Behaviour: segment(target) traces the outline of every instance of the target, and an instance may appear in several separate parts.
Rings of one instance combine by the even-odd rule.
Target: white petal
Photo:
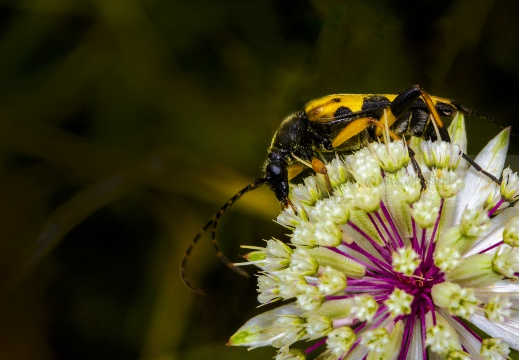
[[[457,331],[461,341],[462,345],[465,349],[471,356],[471,357],[475,359],[479,358],[479,352],[481,345],[481,341],[478,339],[463,326],[447,314],[443,313],[445,317],[449,322]]]
[[[505,209],[491,220],[489,229],[485,233],[481,238],[476,241],[474,245],[464,256],[468,256],[479,253],[481,251],[503,240],[503,231],[505,227],[509,222],[511,218],[519,214],[519,208],[509,208]]]
[[[343,241],[345,234],[350,237],[366,251],[372,255],[380,260],[384,260],[383,259],[379,252],[375,249],[367,239],[348,224],[345,224],[340,227],[343,231]],[[374,226],[369,220],[365,222],[356,220],[359,219],[364,219],[360,211],[352,211],[352,218],[356,218],[353,222],[360,229],[369,236],[376,242],[380,245],[382,242],[379,237]],[[373,262],[367,258],[363,255],[355,251],[346,250],[345,252],[352,254],[360,260],[367,263],[371,264]],[[340,245],[338,248],[344,251],[344,250]]]
[[[350,351],[346,357],[345,356],[344,360],[348,360],[363,359],[367,355],[367,351],[366,347],[358,345],[354,348],[354,349]]]
[[[509,280],[504,280],[496,283],[487,287],[479,288],[474,289],[476,297],[485,303],[492,297],[497,295],[502,296],[507,296],[512,303],[513,307],[519,308],[519,285],[517,282],[513,282]]]
[[[422,341],[421,326],[421,322],[417,319],[415,322],[412,333],[411,344],[410,342],[409,350],[407,355],[406,360],[413,360],[422,358],[423,345]]]
[[[504,324],[490,322],[490,321],[486,319],[484,315],[479,313],[475,313],[471,318],[471,322],[480,329],[487,333],[492,337],[497,337],[502,339],[507,342],[510,347],[519,350],[519,320],[513,319],[508,319]]]
[[[281,315],[301,315],[304,311],[293,303],[291,303],[260,314],[247,321],[243,326],[239,328],[230,340],[230,345],[237,346],[247,346],[251,347],[264,346],[268,346],[273,341],[271,333],[268,331],[272,326],[274,321]],[[241,341],[238,343],[233,343],[233,337],[240,333],[249,335],[250,341]]]
[[[467,150],[467,140],[466,129],[464,120],[464,116],[459,113],[452,121],[449,127],[448,126],[448,131],[451,137],[451,142],[458,145],[465,154]]]
[[[465,179],[465,187],[457,196],[457,207],[455,223],[459,222],[462,212],[466,208],[473,209],[481,207],[490,193],[497,185],[485,176],[471,167],[467,172]],[[503,169],[507,150],[509,143],[510,128],[506,128],[490,141],[474,160],[482,169],[499,178]]]

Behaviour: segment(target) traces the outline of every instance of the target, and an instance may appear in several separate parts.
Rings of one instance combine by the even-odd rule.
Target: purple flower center
[[[368,216],[383,244],[376,240],[351,221],[347,222],[349,226],[366,240],[367,244],[363,247],[356,242],[348,244],[343,241],[343,245],[350,249],[347,253],[336,248],[330,249],[347,257],[363,264],[366,268],[366,275],[361,279],[348,278],[348,284],[345,295],[328,296],[326,300],[335,300],[349,298],[364,292],[371,295],[379,305],[379,308],[373,322],[368,324],[358,321],[353,325],[356,334],[367,327],[375,328],[389,316],[385,302],[396,288],[400,289],[413,296],[410,313],[397,316],[394,321],[406,319],[406,323],[403,338],[403,351],[400,352],[399,359],[405,359],[409,350],[416,320],[421,323],[421,334],[423,344],[425,344],[426,330],[426,314],[434,308],[431,292],[433,286],[444,281],[444,274],[434,263],[433,255],[435,248],[434,239],[437,233],[443,207],[443,200],[434,226],[430,232],[418,228],[413,219],[411,219],[413,232],[407,243],[419,255],[420,263],[412,275],[408,276],[394,270],[392,264],[392,254],[400,248],[407,247],[385,204],[381,202],[380,210]],[[324,344],[324,340],[307,349],[307,354]],[[433,311],[432,311],[433,324],[437,323]],[[426,347],[423,346],[424,358],[426,358]],[[374,255],[373,248],[378,254]],[[358,259],[366,258],[368,261]],[[354,346],[358,345],[359,339]],[[372,248],[369,252],[368,247]]]

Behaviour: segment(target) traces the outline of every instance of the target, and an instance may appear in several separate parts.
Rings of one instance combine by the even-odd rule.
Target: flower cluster
[[[268,240],[264,248],[251,248],[246,264],[252,264],[261,269],[258,278],[258,300],[262,305],[282,300],[283,305],[252,318],[231,337],[229,345],[254,347],[271,346],[278,349],[276,360],[301,360],[309,357],[321,360],[364,359],[471,359],[509,359],[510,348],[519,349],[519,285],[516,280],[519,274],[519,207],[511,206],[519,197],[519,177],[509,169],[503,170],[510,130],[505,129],[488,144],[475,160],[484,170],[502,180],[500,186],[484,174],[468,167],[461,155],[467,150],[463,116],[457,116],[449,128],[452,143],[414,139],[408,144],[414,150],[418,167],[413,166],[405,141],[373,143],[352,155],[335,158],[326,165],[334,192],[328,193],[322,175],[307,177],[302,184],[292,186],[290,198],[295,208],[287,207],[276,220],[291,231],[290,244],[274,239]],[[416,172],[420,168],[423,178]]]

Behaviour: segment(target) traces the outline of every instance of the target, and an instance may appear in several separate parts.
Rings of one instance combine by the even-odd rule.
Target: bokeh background
[[[228,338],[246,319],[258,313],[254,277],[245,279],[226,269],[215,257],[207,235],[192,255],[187,270],[190,280],[209,294],[205,297],[195,295],[181,284],[178,273],[181,256],[198,229],[229,197],[258,176],[272,135],[282,119],[312,98],[331,93],[393,93],[419,83],[432,94],[455,99],[496,117],[503,125],[513,125],[519,117],[519,2],[512,0],[404,0],[294,1],[190,0],[18,0],[0,4],[0,359],[132,359],[155,360],[198,359],[269,359],[275,354],[271,349],[246,350],[224,346]],[[280,207],[266,188],[247,195],[224,216],[218,235],[223,248],[236,262],[240,257],[239,244],[260,245],[263,238],[283,237],[284,230],[272,221]],[[469,151],[471,155],[500,130],[494,125],[475,118],[468,119]],[[510,153],[518,153],[513,143]]]

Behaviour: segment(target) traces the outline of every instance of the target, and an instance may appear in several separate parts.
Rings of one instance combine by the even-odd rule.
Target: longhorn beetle
[[[212,244],[218,256],[227,266],[241,275],[248,276],[246,272],[235,266],[219,248],[216,239],[217,226],[222,214],[244,194],[266,183],[274,193],[283,207],[293,206],[289,199],[289,181],[303,170],[301,160],[311,163],[313,171],[324,175],[331,192],[325,165],[317,156],[322,153],[355,151],[374,141],[378,141],[387,126],[393,139],[412,136],[433,140],[440,139],[447,142],[451,140],[440,116],[453,117],[457,112],[486,119],[497,124],[495,120],[489,116],[475,111],[455,101],[430,95],[419,86],[416,85],[397,94],[334,94],[310,101],[301,112],[292,114],[282,121],[272,140],[263,170],[263,177],[255,180],[232,196],[220,209],[201,229],[189,245],[181,261],[181,278],[186,285],[196,292],[202,293],[187,281],[185,274],[185,266],[190,253],[205,231],[212,227]],[[498,184],[500,180],[484,170],[467,155],[462,153],[463,158],[472,166]],[[412,150],[408,148],[411,162],[425,190],[425,181]]]

